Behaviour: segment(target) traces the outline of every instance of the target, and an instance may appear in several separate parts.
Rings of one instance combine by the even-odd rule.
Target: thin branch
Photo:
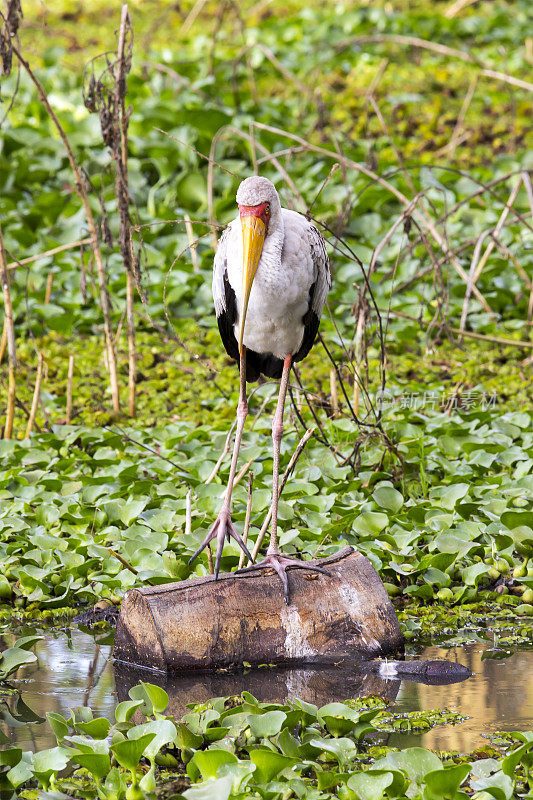
[[[89,237],[88,237],[56,247],[41,253],[22,259],[11,262],[7,264],[7,269],[11,270],[16,268],[19,266],[23,266],[48,257],[67,250],[82,246],[86,244],[90,244],[93,240]]]
[[[290,460],[286,470],[282,478],[278,495],[280,497],[289,478],[299,458],[311,437],[315,433],[315,428],[309,428],[304,434],[299,441],[297,447]],[[254,561],[258,553],[271,520],[272,514],[272,506],[269,511],[264,521],[254,547],[252,554]]]
[[[77,162],[67,136],[58,118],[53,109],[41,84],[33,72],[29,64],[22,56],[17,47],[13,46],[13,51],[35,86],[42,103],[57,130],[65,148],[75,179],[75,187],[83,205],[90,234],[92,248],[97,269],[101,304],[103,313],[105,334],[113,407],[116,413],[120,412],[120,404],[116,355],[114,347],[111,324],[111,306],[107,290],[105,270],[100,247],[96,225],[90,205],[85,185],[83,173]]]

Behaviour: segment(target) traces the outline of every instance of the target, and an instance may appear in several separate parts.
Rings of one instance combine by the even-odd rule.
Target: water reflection
[[[47,724],[29,720],[43,718],[47,711],[55,711],[68,716],[68,709],[78,705],[90,705],[96,716],[104,716],[112,720],[116,703],[126,698],[129,688],[141,679],[162,685],[170,696],[170,711],[178,717],[184,713],[186,703],[204,701],[212,697],[236,693],[247,690],[263,701],[281,702],[297,697],[319,705],[332,701],[372,694],[392,699],[398,711],[424,710],[434,708],[448,708],[471,718],[459,725],[438,727],[418,736],[399,734],[390,738],[389,743],[404,747],[416,744],[435,749],[468,751],[487,743],[482,734],[503,730],[533,730],[533,686],[530,680],[533,663],[533,650],[521,649],[506,659],[482,658],[483,653],[490,654],[491,644],[483,642],[449,648],[426,647],[418,653],[421,658],[455,660],[469,667],[475,674],[464,682],[445,686],[427,685],[406,680],[385,680],[364,670],[331,668],[291,670],[269,669],[230,674],[207,674],[170,678],[164,675],[132,671],[112,661],[110,644],[96,643],[92,636],[77,630],[49,634],[35,646],[38,662],[22,669],[10,679],[10,685],[21,693],[28,710],[18,701],[18,694],[0,697],[0,730],[25,750],[55,746],[55,740]],[[2,647],[11,646],[15,636],[3,635]]]
[[[111,658],[111,645],[97,644],[92,636],[74,629],[67,632],[48,633],[33,649],[38,658],[36,662],[20,669],[9,680],[9,685],[21,692],[25,703],[32,711],[41,717],[52,711],[68,716],[69,708],[82,705],[90,705],[96,716],[106,716],[112,720],[116,703],[113,669]],[[56,743],[48,724],[29,724],[22,721],[16,724],[9,718],[16,710],[17,696],[0,696],[0,729],[21,748],[35,750],[56,745]],[[2,649],[11,646],[17,637],[13,635],[3,635]]]

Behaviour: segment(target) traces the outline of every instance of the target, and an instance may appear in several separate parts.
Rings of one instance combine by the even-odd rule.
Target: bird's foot
[[[231,520],[230,512],[222,509],[205,539],[190,559],[189,566],[205,548],[208,547],[211,541],[216,538],[217,544],[214,575],[216,580],[219,574],[220,564],[225,538],[229,542],[232,537],[238,544],[250,561],[254,561],[240,535],[236,530]]]
[[[267,554],[263,561],[241,569],[236,571],[236,574],[254,570],[270,568],[274,569],[280,578],[283,586],[284,596],[287,605],[290,605],[290,596],[287,572],[287,568],[295,568],[304,569],[331,577],[331,574],[325,569],[309,562],[283,556],[279,552]]]

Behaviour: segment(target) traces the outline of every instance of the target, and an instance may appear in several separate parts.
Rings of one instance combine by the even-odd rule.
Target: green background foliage
[[[87,226],[64,149],[29,79],[15,68],[1,83],[0,218],[10,270],[18,354],[16,436],[0,443],[0,615],[57,619],[104,598],[116,605],[129,587],[207,574],[207,560],[186,565],[218,511],[229,468],[227,456],[215,480],[206,484],[224,446],[237,403],[237,377],[219,342],[209,290],[214,238],[209,222],[209,195],[218,227],[233,218],[237,183],[256,169],[275,181],[284,204],[309,213],[325,225],[334,281],[321,331],[352,399],[355,335],[365,269],[381,246],[369,282],[377,305],[367,302],[358,423],[339,387],[338,415],[331,398],[330,363],[319,342],[301,367],[301,377],[321,427],[302,455],[279,504],[283,551],[324,557],[349,542],[370,558],[401,611],[407,638],[423,628],[429,602],[436,616],[489,611],[527,620],[533,613],[533,463],[530,288],[533,277],[533,232],[527,178],[532,166],[530,2],[475,2],[450,15],[451,2],[417,3],[132,3],[134,42],[127,101],[131,108],[128,167],[144,302],[136,296],[138,417],[113,414],[103,353],[103,323],[90,249],[86,244],[25,263],[25,259],[87,237]],[[460,797],[466,775],[474,790],[505,798],[514,792],[507,762],[465,766],[416,754],[357,762],[359,740],[304,719],[311,731],[293,742],[294,709],[253,705],[251,722],[239,721],[223,748],[203,736],[228,710],[215,704],[216,720],[178,726],[171,757],[188,762],[186,798],[260,795],[314,797],[344,796],[401,797],[411,781],[410,796]],[[86,177],[92,208],[101,226],[119,363],[122,406],[127,407],[126,279],[119,252],[114,167],[96,119],[82,104],[83,69],[90,58],[115,48],[121,6],[93,1],[80,5],[25,3],[19,44],[49,95]],[[131,773],[130,798],[138,788],[135,769],[143,752],[151,758],[143,790],[151,791],[157,757],[131,727],[109,749],[77,740],[77,764],[90,772],[101,796],[121,796],[128,784],[110,756]],[[276,388],[266,383],[253,392],[241,463],[253,461],[252,540],[260,528],[272,494],[270,421]],[[466,290],[456,265],[468,274],[479,238],[495,228],[518,180],[523,180],[467,306],[465,339],[456,341]],[[73,753],[61,740],[50,755],[5,757],[6,767],[46,788]],[[35,433],[23,439],[36,374],[38,351],[44,355],[45,371]],[[287,465],[303,427],[293,408],[288,408],[281,468]],[[68,356],[75,356],[73,424],[65,425]],[[246,497],[245,480],[235,490],[233,519],[243,525]],[[376,427],[384,344],[387,378],[380,429]],[[298,386],[294,402],[307,427],[316,424]],[[199,265],[191,257],[184,215],[192,219]],[[236,567],[239,551],[227,544],[222,564],[225,571]],[[188,490],[193,496],[190,534],[185,532]],[[408,222],[389,229],[409,205]],[[5,363],[0,366],[2,396],[8,383]],[[376,308],[381,312],[385,334],[381,343]],[[244,753],[242,736],[259,742]],[[53,277],[51,301],[44,301],[50,273]],[[210,187],[209,155],[216,160]],[[302,757],[316,765],[301,771]]]

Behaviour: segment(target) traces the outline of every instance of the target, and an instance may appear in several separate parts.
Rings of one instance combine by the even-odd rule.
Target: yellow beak
[[[263,221],[259,217],[250,215],[241,217],[241,224],[243,239],[243,299],[240,320],[239,343],[239,353],[242,353],[244,329],[249,299],[253,281],[256,273],[261,254],[266,233],[266,227]]]

